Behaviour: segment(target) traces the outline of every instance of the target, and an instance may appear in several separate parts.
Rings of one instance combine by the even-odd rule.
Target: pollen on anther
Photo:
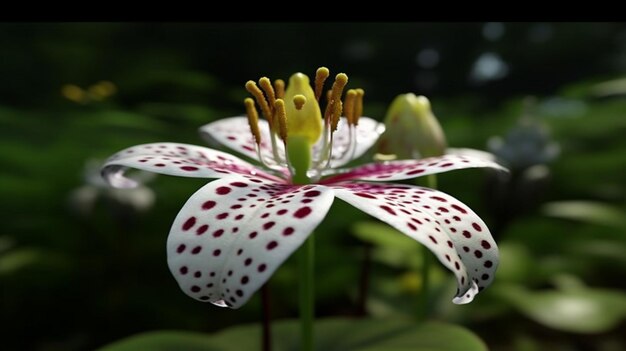
[[[319,102],[323,89],[324,84],[330,73],[328,69],[325,67],[321,67],[317,69],[315,79],[315,96],[317,101]]]
[[[262,77],[259,81],[259,85],[266,95],[269,106],[273,106],[276,99],[276,96],[275,91],[271,83],[270,79],[266,77]]]
[[[338,120],[341,113],[342,106],[341,100],[341,96],[344,89],[348,81],[347,75],[343,73],[339,73],[336,77],[334,82],[332,86],[325,112],[324,117],[327,121],[332,123],[333,127],[336,128],[335,120],[339,121]]]
[[[285,92],[285,83],[282,79],[278,79],[274,81],[274,87],[276,98],[280,98],[281,100],[284,96]]]
[[[277,99],[274,106],[275,110],[275,116],[277,119],[279,127],[279,132],[278,130],[279,135],[282,140],[287,140],[287,117],[286,113],[284,99]]]
[[[331,127],[332,127],[331,131],[335,131],[337,128],[339,120],[343,110],[343,104],[341,100],[338,100],[333,102],[333,110],[332,114]]]
[[[354,125],[358,125],[358,121],[361,116],[363,112],[363,104],[364,90],[362,89],[356,89],[356,94],[354,110],[353,115],[353,123]]]
[[[344,102],[343,107],[344,111],[344,115],[345,115],[349,124],[354,124],[354,111],[356,95],[357,95],[356,90],[352,89],[351,89],[347,91]]]
[[[262,112],[266,119],[271,122],[272,117],[271,110],[265,97],[261,90],[254,81],[248,81],[245,86],[246,90],[253,96],[260,107]]]
[[[249,123],[251,132],[253,135],[258,146],[261,142],[261,136],[258,124],[258,113],[255,107],[254,102],[251,98],[245,98],[244,102]]]

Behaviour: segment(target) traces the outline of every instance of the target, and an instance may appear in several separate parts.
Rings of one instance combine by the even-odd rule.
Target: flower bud
[[[421,158],[444,155],[446,147],[446,140],[441,126],[432,112],[429,100],[425,97],[410,93],[397,96],[389,108],[385,120],[386,130],[379,140],[377,153],[389,155],[395,155],[397,159]]]

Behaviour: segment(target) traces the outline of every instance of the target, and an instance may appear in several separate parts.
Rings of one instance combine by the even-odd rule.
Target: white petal
[[[417,160],[402,160],[373,163],[367,164],[353,168],[344,173],[333,176],[323,180],[321,183],[326,184],[330,184],[341,181],[352,180],[383,181],[388,181],[409,179],[431,174],[436,174],[458,169],[485,167],[507,171],[504,167],[494,162],[485,159],[468,156],[448,155],[437,157],[433,157]]]
[[[202,137],[210,143],[223,145],[245,156],[258,161],[258,156],[256,150],[256,144],[250,129],[247,117],[240,116],[221,119],[205,125],[200,128],[200,133]],[[261,118],[258,122],[261,138],[260,150],[266,164],[273,166],[278,164],[274,158],[271,142],[268,122]],[[277,143],[278,152],[280,157],[284,159],[284,145],[281,143]]]
[[[470,303],[477,293],[492,282],[498,262],[498,249],[486,225],[471,209],[447,194],[435,190],[414,186],[393,184],[354,183],[333,185],[336,196],[369,214],[385,222],[429,248],[436,256],[442,264],[456,275],[459,291],[453,302],[458,303]]]
[[[275,270],[299,247],[326,215],[334,199],[333,189],[317,185],[297,186],[265,182],[260,179],[248,179],[240,177],[229,177],[208,184],[192,195],[175,219],[167,243],[168,265],[183,291],[197,300],[210,302],[219,306],[240,307],[267,281]]]
[[[277,181],[281,180],[230,154],[207,148],[188,144],[170,143],[153,143],[134,146],[121,151],[109,158],[103,167],[102,172],[103,177],[113,186],[123,188],[137,187],[138,183],[134,180],[125,177],[124,172],[129,168],[133,168],[163,174],[187,177],[212,178],[222,177],[233,174],[252,175]]]
[[[489,152],[482,150],[475,149],[469,148],[448,148],[444,151],[447,155],[468,156],[475,158],[478,158],[490,161],[496,161],[496,156]]]

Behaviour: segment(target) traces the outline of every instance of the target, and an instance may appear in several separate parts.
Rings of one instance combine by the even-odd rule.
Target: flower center
[[[326,95],[326,108],[322,117],[320,105],[324,84],[330,73],[327,68],[321,67],[316,71],[314,91],[310,84],[308,76],[302,73],[297,73],[291,76],[286,90],[283,80],[276,80],[273,84],[266,76],[260,79],[258,85],[253,81],[246,82],[246,88],[255,99],[263,115],[267,119],[270,131],[269,135],[273,157],[269,161],[261,151],[261,134],[258,124],[258,113],[253,99],[248,98],[244,101],[251,131],[257,146],[257,152],[260,162],[269,168],[279,171],[283,166],[288,168],[293,183],[302,184],[313,182],[319,179],[325,170],[330,167],[330,159],[352,159],[356,145],[356,126],[362,113],[363,89],[349,89],[342,100],[343,91],[348,81],[348,76],[342,73],[337,75],[331,88]],[[332,155],[334,140],[333,136],[342,115],[345,117],[349,131],[347,137],[348,141],[341,155]],[[282,143],[283,147],[278,147]]]

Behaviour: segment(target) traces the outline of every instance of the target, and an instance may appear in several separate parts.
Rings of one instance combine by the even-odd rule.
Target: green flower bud
[[[379,140],[377,150],[379,154],[392,155],[399,159],[414,159],[444,155],[446,147],[446,140],[442,129],[437,119],[432,112],[429,100],[425,97],[410,93],[397,96],[389,108],[385,120],[386,130]]]

